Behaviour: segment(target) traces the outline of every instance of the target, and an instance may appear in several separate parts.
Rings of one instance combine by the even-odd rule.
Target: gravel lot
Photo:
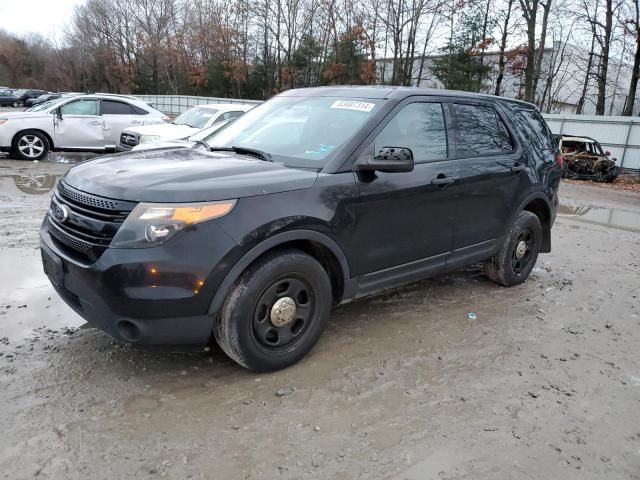
[[[316,348],[299,365],[267,376],[248,373],[229,360],[215,347],[208,351],[143,350],[116,343],[98,330],[78,327],[84,323],[57,298],[41,271],[37,234],[53,185],[70,165],[66,163],[0,161],[0,356],[0,478],[106,479],[110,478],[319,479],[637,479],[640,473],[640,195],[581,185],[562,185],[560,215],[553,231],[553,252],[542,257],[528,282],[506,290],[487,281],[474,267],[339,308]]]

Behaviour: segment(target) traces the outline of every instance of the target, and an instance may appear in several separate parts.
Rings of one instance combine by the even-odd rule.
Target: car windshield
[[[56,100],[50,100],[36,105],[26,110],[31,112],[44,110],[50,107],[56,103],[57,103]]]
[[[351,138],[373,114],[381,104],[382,100],[330,97],[292,97],[285,96],[274,98],[249,111],[215,134],[209,142],[213,149],[237,147],[259,150],[269,155],[271,160],[293,167],[303,167],[320,168],[324,167],[334,152]]]
[[[232,121],[230,120],[226,120],[214,124],[209,127],[203,129],[188,137],[188,140],[193,141],[203,141],[208,142],[226,125]]]
[[[173,122],[175,125],[187,125],[194,128],[203,128],[207,123],[219,110],[214,109],[198,107],[191,109],[177,117]]]

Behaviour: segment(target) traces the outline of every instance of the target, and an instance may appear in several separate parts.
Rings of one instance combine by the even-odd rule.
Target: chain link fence
[[[137,95],[138,98],[150,104],[155,108],[168,115],[174,116],[178,115],[195,106],[206,104],[259,104],[263,101],[255,100],[249,100],[213,97],[188,96],[174,95]]]

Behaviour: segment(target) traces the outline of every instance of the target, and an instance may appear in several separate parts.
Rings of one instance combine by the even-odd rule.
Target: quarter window
[[[375,152],[384,147],[407,147],[411,149],[416,162],[421,162],[438,160],[447,158],[447,138],[443,111],[441,103],[411,103],[402,108],[392,119],[377,136],[374,142]]]
[[[493,107],[481,105],[454,104],[454,110],[456,115],[458,134],[457,155],[463,157],[472,157],[508,153],[513,150],[513,142],[504,124]]]
[[[517,116],[524,120],[524,125],[525,135],[535,138],[529,138],[540,148],[550,150],[555,150],[555,146],[551,132],[539,113],[536,111],[530,110],[521,110],[517,112]]]
[[[99,115],[99,102],[96,100],[77,100],[66,104],[61,107],[61,113],[64,115]]]

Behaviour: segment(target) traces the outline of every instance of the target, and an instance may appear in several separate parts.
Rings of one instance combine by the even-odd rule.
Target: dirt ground
[[[41,271],[37,234],[53,185],[69,164],[0,161],[0,351],[0,478],[95,479],[131,478],[212,479],[386,479],[405,480],[460,479],[640,479],[640,194],[564,183],[559,217],[553,231],[553,253],[541,256],[531,278],[521,286],[505,289],[488,282],[475,267],[339,308],[316,348],[298,365],[274,374],[256,375],[238,367],[213,346],[210,351],[141,350],[116,343],[100,331],[80,327],[83,322],[57,298]]]

